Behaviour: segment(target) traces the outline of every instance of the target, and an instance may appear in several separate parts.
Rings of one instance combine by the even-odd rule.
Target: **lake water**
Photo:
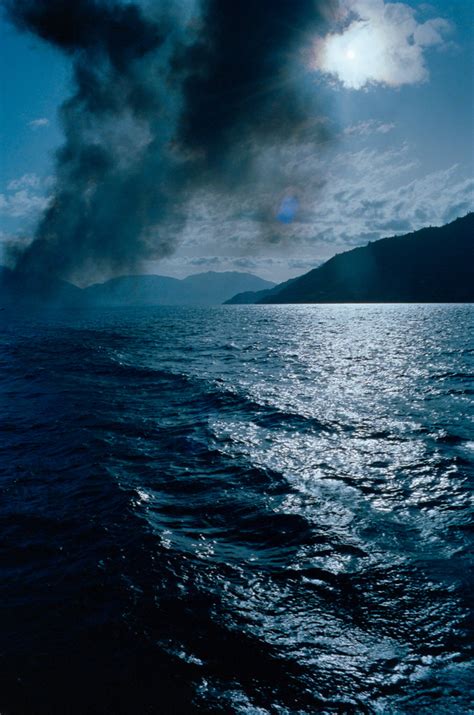
[[[86,713],[299,713],[471,713],[470,621],[472,522],[474,347],[474,305],[344,305],[124,309],[38,316],[0,313],[1,418],[0,517],[1,553],[0,712],[10,715]]]

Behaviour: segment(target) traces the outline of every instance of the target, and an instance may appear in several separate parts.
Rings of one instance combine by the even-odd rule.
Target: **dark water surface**
[[[469,713],[470,705],[470,530],[474,444],[472,404],[474,369],[474,306],[250,306],[211,308],[151,308],[30,317],[1,313],[1,463],[0,480],[1,560],[0,713],[103,713]]]

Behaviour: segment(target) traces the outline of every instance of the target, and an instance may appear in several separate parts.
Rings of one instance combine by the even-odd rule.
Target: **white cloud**
[[[6,193],[0,194],[0,215],[4,215],[13,218],[22,218],[31,216],[32,214],[36,214],[44,210],[48,204],[49,200],[47,197],[31,193],[26,188],[12,193]]]
[[[41,186],[41,180],[39,176],[33,173],[28,173],[30,174],[25,174],[17,179],[12,180],[8,183],[7,188],[10,191],[15,191],[23,189],[33,189],[38,190]]]
[[[38,129],[39,128],[48,126],[50,123],[49,119],[48,119],[44,117],[40,117],[42,118],[37,118],[32,120],[28,122],[28,126],[34,129]]]
[[[345,152],[333,158],[329,180],[318,197],[313,202],[309,211],[315,230],[311,240],[317,248],[319,241],[332,247],[332,252],[339,251],[390,235],[409,232],[430,225],[441,225],[474,210],[474,180],[466,175],[465,170],[457,165],[420,175],[418,166],[409,159],[410,149],[406,144],[400,151],[393,149],[380,152],[367,149],[356,152]]]
[[[0,194],[0,214],[9,218],[16,219],[33,219],[48,206],[50,198],[50,193],[53,182],[52,177],[41,178],[36,173],[27,173],[18,178],[9,181],[4,192]]]
[[[156,271],[182,275],[200,270],[207,265],[223,270],[245,265],[263,277],[279,280],[302,273],[338,252],[390,235],[405,233],[430,225],[442,225],[474,209],[474,181],[467,176],[466,167],[455,165],[424,173],[411,145],[398,143],[382,150],[366,146],[354,150],[349,143],[319,155],[311,145],[267,148],[268,156],[261,159],[268,170],[265,181],[252,192],[241,194],[206,192],[192,197],[188,207],[188,220],[181,236],[177,253]],[[292,185],[298,191],[300,206],[294,221],[281,227],[268,210],[280,190],[272,180],[272,165],[290,166]],[[376,122],[361,131],[378,127]]]
[[[429,75],[424,54],[426,48],[443,44],[445,35],[452,29],[450,23],[441,18],[434,18],[419,24],[414,9],[405,3],[393,3],[382,0],[342,0],[342,18],[347,25],[341,32],[329,34],[316,42],[314,56],[314,68],[336,79],[346,88],[361,89],[368,85],[376,83],[394,87],[426,81]]]
[[[374,120],[365,120],[349,126],[344,129],[344,134],[349,136],[353,135],[364,136],[368,136],[374,134],[386,134],[392,131],[397,126],[393,123],[385,122],[381,122]]]

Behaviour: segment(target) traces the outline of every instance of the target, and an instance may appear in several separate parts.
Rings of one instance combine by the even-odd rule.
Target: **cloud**
[[[394,87],[425,82],[429,76],[425,58],[425,48],[443,45],[445,36],[451,29],[450,22],[438,17],[419,23],[416,18],[416,11],[407,4],[386,2],[382,0],[342,0],[341,18],[345,25],[342,31],[330,34],[316,42],[314,53],[314,68],[335,79],[346,88],[359,90],[371,84],[379,84]]]
[[[0,214],[12,218],[23,218],[31,216],[33,214],[37,214],[45,210],[50,200],[46,197],[31,193],[27,189],[23,189],[10,194],[0,194]]]
[[[9,181],[6,187],[6,191],[0,194],[0,215],[16,219],[37,217],[40,213],[46,209],[50,202],[50,192],[52,185],[52,177],[41,178],[36,173],[27,173],[18,178]]]
[[[347,136],[357,135],[355,136],[368,136],[374,134],[386,134],[392,131],[396,125],[388,122],[384,123],[376,120],[365,120],[349,126],[344,129],[344,134]]]
[[[229,193],[202,192],[191,197],[188,209],[193,218],[185,225],[176,259],[181,264],[194,256],[195,265],[216,265],[214,257],[219,256],[219,269],[224,270],[234,261],[267,277],[281,280],[309,269],[338,252],[390,235],[409,232],[430,225],[442,225],[474,209],[474,181],[466,175],[466,167],[455,165],[424,173],[408,142],[381,149],[368,146],[353,151],[347,143],[322,154],[316,153],[311,145],[267,148],[268,156],[261,159],[270,166],[275,162],[284,165],[288,161],[293,161],[291,172],[300,193],[300,210],[291,225],[285,225],[275,242],[262,241],[261,205],[276,203],[270,192],[266,195],[264,186],[252,197],[235,196]],[[269,214],[266,220],[267,231],[275,230],[275,222]],[[322,184],[320,176],[327,178]]]
[[[332,159],[332,177],[308,211],[315,229],[311,242],[317,245],[319,241],[331,247],[333,251],[342,250],[390,235],[405,233],[430,225],[442,225],[474,209],[474,181],[461,166],[455,165],[421,175],[419,167],[410,158],[410,146],[404,145],[400,150],[392,149],[379,152],[367,149],[362,151],[342,153]]]
[[[191,258],[187,260],[188,265],[198,267],[214,267],[219,266],[222,262],[222,257],[216,256],[201,256],[199,257]]]
[[[17,179],[12,180],[8,183],[7,188],[10,191],[16,191],[22,189],[39,189],[41,186],[41,180],[39,176],[33,173],[25,174]]]
[[[40,117],[42,118],[37,118],[32,120],[28,122],[28,126],[34,129],[38,129],[39,128],[49,126],[50,123],[49,119],[48,119],[44,117]]]

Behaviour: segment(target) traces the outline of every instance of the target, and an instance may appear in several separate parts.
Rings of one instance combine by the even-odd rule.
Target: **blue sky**
[[[259,160],[266,165],[274,163],[296,166],[287,194],[266,198],[280,207],[297,206],[296,216],[278,226],[277,240],[263,241],[251,199],[202,190],[190,197],[176,252],[170,258],[144,263],[142,271],[181,276],[203,270],[248,270],[278,281],[299,274],[340,251],[383,236],[446,222],[474,208],[473,78],[474,46],[474,3],[470,0],[399,3],[395,5],[381,0],[344,0],[341,7],[359,13],[360,23],[353,26],[342,17],[333,32],[315,39],[315,61],[304,81],[322,97],[323,114],[315,119],[329,128],[331,140],[317,150],[290,140],[288,146],[266,147]],[[1,94],[0,235],[3,241],[32,236],[36,223],[54,188],[54,153],[63,140],[57,110],[70,93],[71,61],[57,50],[2,20],[0,24],[1,42]],[[372,57],[380,37],[390,44]],[[404,29],[404,21],[414,22],[414,33]]]

